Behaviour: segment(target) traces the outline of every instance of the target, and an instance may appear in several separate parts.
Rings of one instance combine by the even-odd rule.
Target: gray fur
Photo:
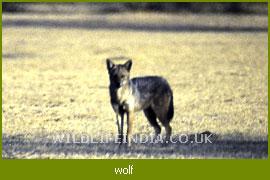
[[[116,65],[107,58],[107,67],[110,78],[110,85],[109,87],[112,107],[116,114],[117,118],[117,122],[121,140],[121,144],[123,141],[123,123],[119,129],[118,114],[121,118],[121,123],[123,120],[124,114],[127,114],[128,129],[127,136],[127,141],[130,146],[130,136],[132,125],[133,116],[133,112],[143,110],[150,124],[154,127],[157,137],[160,133],[161,129],[156,120],[158,118],[166,130],[166,141],[168,141],[170,137],[171,133],[171,128],[169,124],[173,117],[174,112],[173,101],[173,94],[171,89],[167,81],[163,77],[155,76],[137,77],[130,80],[129,75],[132,64],[132,61],[130,60],[123,64]]]

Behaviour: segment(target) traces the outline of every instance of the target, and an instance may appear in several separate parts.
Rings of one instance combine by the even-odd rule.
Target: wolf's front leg
[[[124,113],[122,113],[120,114],[121,120],[120,133],[119,132],[120,146],[123,142],[123,138],[124,138],[123,134],[124,124]]]
[[[128,146],[131,146],[131,135],[132,129],[133,115],[133,111],[129,111],[128,113],[127,111],[127,140]]]
[[[118,134],[120,134],[120,126],[119,121],[118,114],[116,114],[116,118],[117,122],[116,121],[118,129]]]
[[[116,112],[116,118],[117,122],[116,122],[118,130],[118,139],[120,139],[120,131],[121,133],[120,129],[119,116]]]

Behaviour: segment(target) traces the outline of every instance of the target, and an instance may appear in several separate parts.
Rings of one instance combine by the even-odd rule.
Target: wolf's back
[[[147,97],[147,96],[160,97],[164,95],[165,94],[170,94],[170,100],[168,109],[167,113],[168,120],[171,121],[173,117],[174,113],[173,93],[169,84],[165,78],[157,76],[147,76],[143,77],[138,77],[131,79],[132,83],[135,86],[132,88],[136,88],[134,91],[138,91],[140,95],[140,96]]]

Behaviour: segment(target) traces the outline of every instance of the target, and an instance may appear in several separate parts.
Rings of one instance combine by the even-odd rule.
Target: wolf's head
[[[132,64],[132,62],[133,61],[129,60],[124,64],[115,64],[109,59],[106,60],[107,66],[107,67],[110,79],[110,82],[116,84],[117,87],[120,87],[125,83],[129,81],[129,76]]]

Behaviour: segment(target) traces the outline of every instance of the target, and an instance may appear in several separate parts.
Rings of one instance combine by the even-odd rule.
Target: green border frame
[[[66,178],[71,179],[80,179],[85,178],[89,179],[96,178],[137,178],[150,176],[148,177],[152,179],[159,178],[168,178],[175,177],[179,179],[188,178],[208,179],[225,178],[237,178],[260,179],[269,176],[269,159],[256,160],[252,159],[248,160],[239,159],[233,160],[178,160],[170,159],[158,160],[154,159],[148,160],[143,159],[133,160],[128,159],[106,160],[108,159],[100,160],[93,159],[83,160],[13,160],[4,159],[0,158],[0,174],[8,179],[22,179],[20,178],[34,179],[45,178],[62,179]],[[134,170],[132,175],[116,175],[113,168],[120,167],[128,167],[128,165],[133,165]],[[269,0],[254,1],[246,0],[231,1],[229,0],[210,1],[212,2],[269,2]],[[4,0],[4,2],[44,2],[41,0],[29,1],[13,0]],[[119,1],[111,0],[103,0],[102,2],[139,2],[134,0],[123,0]],[[210,2],[206,0],[192,0],[190,1],[173,1],[176,2]],[[46,2],[75,2],[68,0],[47,0]],[[2,42],[1,44],[1,84],[2,82]],[[0,22],[1,30],[1,42],[2,40],[2,17]],[[0,3],[0,11],[2,16],[2,3]],[[150,0],[138,1],[141,2],[154,2]],[[270,4],[268,3],[268,18],[270,13],[269,12]],[[268,45],[269,43],[269,29],[268,31]],[[163,0],[155,2],[167,2]],[[2,136],[0,147],[2,148]],[[89,2],[84,0],[83,0],[79,2]],[[93,0],[90,2],[99,2],[97,1]],[[268,19],[268,28],[269,26],[269,17]],[[269,51],[269,44],[268,46],[268,53]],[[2,121],[2,114],[1,116],[1,123]],[[2,132],[2,127],[0,131]]]

